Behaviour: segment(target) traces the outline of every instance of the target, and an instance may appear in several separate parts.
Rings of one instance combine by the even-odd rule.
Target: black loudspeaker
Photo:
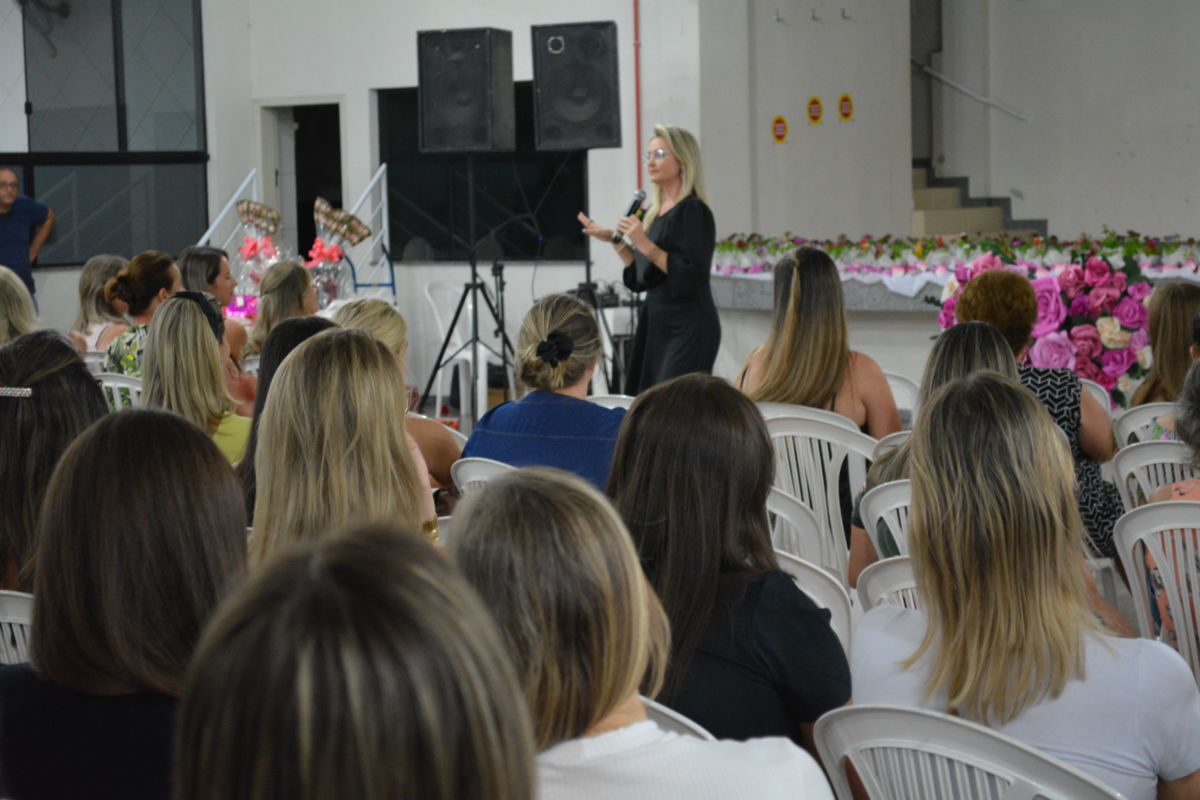
[[[610,21],[554,25],[532,26],[535,133],[537,149],[560,151],[621,146],[620,104],[617,53],[616,24]]]
[[[420,151],[425,152],[475,152],[512,151],[515,146],[515,132],[511,32],[497,29],[480,28],[418,32],[418,52]]]

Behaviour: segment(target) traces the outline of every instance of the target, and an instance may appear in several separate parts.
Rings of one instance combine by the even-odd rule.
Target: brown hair
[[[104,286],[104,300],[110,304],[119,299],[126,303],[130,316],[136,316],[145,312],[161,290],[171,291],[174,281],[171,271],[174,261],[168,254],[160,251],[147,251],[137,255],[111,279]]]
[[[673,639],[665,691],[669,699],[676,690],[714,609],[716,589],[724,582],[741,582],[778,568],[769,534],[765,504],[774,478],[774,452],[763,420],[753,402],[720,378],[693,373],[668,381],[642,393],[631,407],[620,430],[606,492],[630,530],[648,576],[670,620]]]
[[[196,292],[205,292],[216,279],[219,274],[221,261],[229,259],[227,252],[219,248],[203,246],[189,246],[179,252],[177,264],[181,272],[184,289]]]
[[[0,348],[0,386],[32,390],[28,397],[0,397],[0,504],[0,577],[6,569],[21,569],[17,585],[4,587],[29,592],[35,543],[35,526],[42,499],[55,466],[70,443],[91,424],[109,411],[101,390],[70,343],[54,331],[43,330],[21,336]]]
[[[528,716],[513,671],[485,606],[442,554],[413,535],[388,527],[369,527],[299,547],[266,566],[229,602],[206,632],[188,676],[180,709],[173,784],[175,800],[233,800],[369,798],[376,800],[532,800],[534,793],[534,752]]]
[[[292,317],[305,316],[304,305],[305,296],[312,285],[312,277],[305,265],[292,261],[282,261],[268,266],[261,283],[258,316],[250,332],[244,355],[255,355],[260,352],[270,331],[281,322]]]
[[[1149,336],[1152,347],[1152,362],[1147,376],[1134,392],[1130,406],[1137,406],[1159,399],[1166,402],[1174,401],[1182,389],[1184,380],[1191,363],[1189,348],[1191,344],[1192,322],[1200,306],[1200,286],[1184,282],[1165,282],[1156,287],[1150,296],[1148,311]]]
[[[151,692],[178,697],[186,667],[204,625],[228,588],[240,578],[245,568],[245,523],[238,487],[230,466],[212,441],[192,424],[169,412],[138,409],[111,414],[88,429],[67,449],[49,483],[39,525],[30,660],[45,678],[66,689],[102,694]],[[136,457],[130,457],[131,442],[140,444]]]
[[[523,386],[544,391],[552,391],[575,385],[582,381],[601,353],[600,335],[593,310],[577,298],[564,294],[552,294],[539,299],[525,316],[519,333],[517,349],[517,377]]]
[[[965,285],[955,307],[955,314],[958,322],[981,321],[993,326],[1001,332],[1016,356],[1030,343],[1032,330],[1037,318],[1038,311],[1036,293],[1027,277],[1015,271],[1004,269],[996,269],[987,271],[971,279]]]
[[[105,286],[114,277],[130,262],[123,257],[115,255],[97,255],[88,259],[81,271],[78,287],[80,302],[80,309],[71,329],[84,333],[90,325],[103,322],[123,323],[124,319],[109,305],[104,296]]]

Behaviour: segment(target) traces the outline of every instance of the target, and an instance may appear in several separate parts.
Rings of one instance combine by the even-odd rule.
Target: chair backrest
[[[433,316],[439,338],[446,339],[453,312],[458,300],[460,289],[454,285],[440,281],[430,281],[425,286],[424,291]],[[463,338],[460,333],[463,322],[470,319],[473,300],[469,294],[455,330],[449,338],[451,352],[462,346]]]
[[[1114,540],[1120,560],[1129,578],[1140,636],[1144,638],[1160,638],[1160,631],[1154,622],[1150,604],[1156,602],[1145,588],[1151,585],[1161,588],[1175,639],[1173,643],[1188,664],[1200,685],[1200,502],[1177,500],[1146,505],[1128,512],[1114,525]]]
[[[908,411],[911,419],[915,419],[918,410],[919,386],[917,382],[901,374],[884,370],[883,373],[891,391],[898,410],[903,411]]]
[[[81,354],[86,367],[92,375],[97,375],[101,373],[102,369],[102,365],[106,355],[106,351],[86,351]]]
[[[127,408],[137,407],[141,406],[142,382],[140,378],[111,373],[100,373],[95,376],[101,387],[103,393],[110,408],[117,411]]]
[[[901,555],[908,555],[907,532],[909,511],[912,501],[912,488],[911,481],[904,479],[884,483],[872,488],[864,494],[860,504],[860,515],[867,533],[877,554],[884,554],[880,539],[885,530],[895,544],[897,552]]]
[[[438,516],[438,523],[439,536],[437,544],[444,546],[448,541],[448,539],[452,532],[453,516]]]
[[[865,612],[880,604],[889,604],[911,609],[919,608],[920,604],[910,558],[909,556],[897,556],[872,563],[860,573],[856,587],[861,609]]]
[[[715,740],[714,736],[701,726],[683,715],[659,703],[644,696],[639,697],[646,709],[647,717],[654,722],[661,729],[681,735],[688,736],[704,740]]]
[[[858,426],[850,419],[838,413],[822,409],[792,404],[771,402],[755,402],[764,420],[782,417],[793,417],[820,420],[852,430],[859,431]]]
[[[458,459],[451,466],[451,477],[463,496],[481,487],[490,479],[495,476],[514,469],[513,466],[488,458],[471,457]]]
[[[1112,415],[1112,400],[1108,390],[1098,383],[1092,380],[1084,378],[1080,378],[1080,383],[1083,389],[1092,396],[1106,413]]]
[[[12,591],[0,591],[0,664],[16,664],[28,661],[28,646],[32,612],[33,595]]]
[[[911,430],[902,430],[885,436],[878,440],[873,453],[873,460],[876,460],[886,453],[896,449],[908,441],[911,435]]]
[[[810,508],[790,494],[773,485],[767,499],[766,507],[771,517],[771,540],[774,548],[819,565],[828,563],[833,559],[827,552],[827,538],[823,535],[820,523]]]
[[[1154,491],[1165,485],[1195,477],[1200,477],[1200,471],[1191,466],[1192,456],[1190,448],[1182,442],[1172,441],[1151,441],[1133,444],[1122,448],[1115,454],[1112,463],[1114,480],[1126,510],[1131,510],[1150,498]]]
[[[1130,444],[1147,441],[1150,431],[1159,417],[1173,415],[1177,408],[1175,403],[1149,403],[1129,409],[1116,415],[1113,421],[1115,437],[1118,448],[1123,448]]]
[[[261,356],[256,355],[252,356],[246,356],[243,358],[240,366],[242,371],[251,375],[257,377],[259,372],[260,366]]]
[[[843,466],[847,467],[849,483],[848,488],[851,496],[865,484],[866,471],[877,441],[856,430],[814,418],[775,417],[765,420],[775,450],[776,462],[775,485],[807,505],[815,514],[822,527],[827,557],[823,557],[818,563],[845,581],[847,577],[847,545],[845,532],[848,521],[843,519],[839,479]]]
[[[928,710],[878,705],[858,705],[830,710],[815,723],[815,743],[839,800],[851,800],[852,795],[843,763],[850,761],[871,800],[907,800],[911,798],[967,798],[974,800],[1117,800],[1123,796],[1096,779],[1018,741],[976,723]]]
[[[443,425],[450,434],[460,451],[465,447],[469,438],[459,430],[449,425]],[[440,421],[427,415],[411,411],[408,411],[406,415],[413,418],[427,420]]]
[[[612,394],[608,395],[590,395],[587,399],[591,402],[606,408],[623,408],[628,409],[636,398],[632,396],[621,394]]]
[[[829,572],[812,563],[776,549],[775,553],[781,570],[793,578],[799,588],[817,605],[831,612],[830,626],[841,643],[844,651],[849,655],[852,623],[850,596],[842,580]]]

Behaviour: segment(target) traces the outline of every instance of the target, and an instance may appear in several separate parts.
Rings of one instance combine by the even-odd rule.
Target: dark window
[[[588,256],[586,240],[575,217],[586,205],[587,151],[541,152],[534,148],[532,82],[515,82],[516,148],[514,152],[474,154],[475,208],[474,233],[478,259],[534,260],[539,259],[582,261]],[[468,156],[464,154],[430,154],[420,152],[416,88],[379,90],[379,118],[382,160],[388,164],[391,252],[397,260],[467,260],[471,243],[471,226],[468,213]]]

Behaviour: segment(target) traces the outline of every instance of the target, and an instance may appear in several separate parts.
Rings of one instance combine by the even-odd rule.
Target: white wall
[[[28,150],[28,133],[24,105],[26,98],[25,81],[23,30],[22,17],[16,0],[0,0],[0,152],[23,152]]]

